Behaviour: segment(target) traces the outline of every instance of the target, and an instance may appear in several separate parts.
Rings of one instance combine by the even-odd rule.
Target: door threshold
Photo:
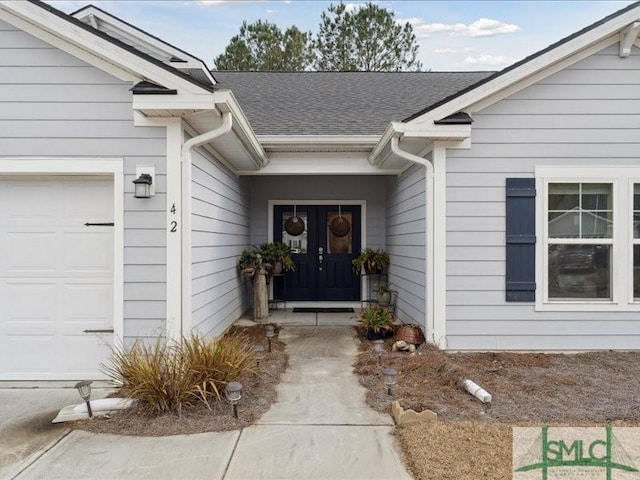
[[[352,308],[357,311],[360,309],[361,305],[360,301],[287,301],[286,305],[288,310],[296,307],[301,308],[336,308],[334,307]]]

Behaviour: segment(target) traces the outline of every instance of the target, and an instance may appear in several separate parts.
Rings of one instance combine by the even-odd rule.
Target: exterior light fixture
[[[266,325],[265,330],[266,336],[268,340],[268,350],[270,354],[272,350],[272,339],[275,335],[275,328],[273,324],[270,324]]]
[[[262,345],[254,345],[253,348],[254,353],[256,360],[256,366],[259,367],[260,365],[260,361],[264,358],[265,352],[265,347]]]
[[[90,403],[91,391],[91,387],[92,381],[84,380],[86,381],[81,381],[76,384],[75,387],[80,395],[86,403],[89,417],[91,418],[93,416],[91,407]]]
[[[375,353],[377,354],[378,362],[379,363],[380,363],[383,352],[384,344],[384,340],[380,339],[378,339],[372,341],[374,348]]]
[[[135,198],[151,198],[151,186],[153,181],[151,175],[146,173],[141,173],[133,182],[135,186],[135,192],[134,194]]]
[[[234,417],[238,419],[237,406],[238,403],[242,397],[242,393],[243,385],[238,382],[230,382],[225,388],[225,395],[228,401],[232,404]]]
[[[383,375],[385,384],[387,387],[387,391],[388,395],[392,395],[392,387],[396,384],[397,372],[394,368],[387,368],[382,370]]]

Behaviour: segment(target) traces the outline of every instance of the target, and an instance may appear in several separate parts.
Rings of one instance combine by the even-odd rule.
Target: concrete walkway
[[[221,479],[225,480],[272,479],[411,479],[401,461],[394,443],[391,417],[374,411],[365,404],[365,391],[352,371],[352,364],[357,351],[357,342],[352,328],[347,326],[285,326],[280,333],[280,338],[286,343],[290,358],[290,367],[278,389],[278,400],[257,424],[239,431],[165,437],[130,437],[93,434],[81,431],[61,431],[59,436],[37,454],[20,463],[19,468],[0,470],[0,477],[18,479]]]

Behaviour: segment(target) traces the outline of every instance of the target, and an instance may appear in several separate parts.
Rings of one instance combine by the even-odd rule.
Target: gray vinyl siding
[[[248,177],[251,196],[251,244],[258,244],[268,241],[268,200],[366,200],[366,246],[373,248],[385,248],[385,241],[386,215],[385,211],[386,197],[386,182],[385,177],[379,176],[271,176],[267,177]]]
[[[63,157],[70,158],[115,157],[124,159],[124,245],[124,333],[127,344],[136,338],[164,335],[166,311],[166,244],[165,221],[166,199],[166,145],[164,128],[133,127],[131,82],[124,82],[76,58],[0,21],[0,157]],[[147,200],[133,198],[133,182],[137,165],[154,165],[156,196]]]
[[[562,350],[639,348],[640,344],[640,323],[637,312],[535,312],[533,303],[505,303],[505,179],[509,177],[533,177],[536,165],[578,166],[595,165],[640,165],[640,71],[638,49],[634,48],[630,58],[620,60],[616,44],[473,115],[471,150],[447,150],[447,336],[449,349],[509,349]]]
[[[210,154],[205,149],[196,149],[192,154],[192,312],[191,324],[193,329],[203,334],[219,335],[249,307],[251,295],[251,286],[242,276],[237,267],[238,259],[243,249],[249,246],[249,198],[246,191],[245,181],[234,176]]]
[[[425,256],[426,252],[425,238],[426,220],[425,167],[414,165],[404,172],[399,178],[388,178],[386,218],[386,246],[390,256],[389,283],[393,289],[398,291],[397,308],[397,317],[407,323],[416,323],[425,328],[426,299],[425,301],[426,268]]]

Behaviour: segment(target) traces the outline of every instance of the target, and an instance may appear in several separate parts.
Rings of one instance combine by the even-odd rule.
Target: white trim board
[[[19,175],[109,175],[113,176],[113,215],[114,221],[113,244],[113,311],[114,345],[122,345],[124,338],[124,181],[123,158],[90,158],[85,159],[69,158],[51,158],[39,157],[37,158],[0,158],[0,174]]]

